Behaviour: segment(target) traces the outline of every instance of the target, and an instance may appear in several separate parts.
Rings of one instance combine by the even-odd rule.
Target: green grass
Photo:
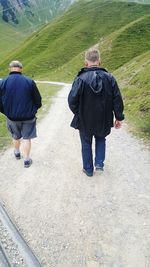
[[[1,18],[0,21],[0,34],[1,38],[0,43],[0,56],[1,60],[6,58],[6,53],[12,50],[13,49],[17,48],[18,46],[22,41],[22,40],[26,38],[26,32],[23,33],[18,29],[17,28],[7,24],[7,23],[2,22]]]
[[[150,40],[150,26],[149,28],[150,15],[144,15],[138,19],[122,27],[118,30],[116,30],[112,33],[104,37],[100,38],[98,43],[95,45],[100,48],[102,60],[102,65],[107,69],[112,72],[119,67],[123,65],[130,60],[136,56],[150,49],[149,38]],[[53,77],[54,80],[56,80],[59,72],[59,79],[62,80],[71,81],[78,71],[84,64],[84,51],[74,57],[68,62],[54,71],[50,72],[49,77]],[[143,28],[141,35],[141,28]]]
[[[40,91],[42,98],[42,106],[39,110],[37,114],[38,121],[40,121],[47,113],[49,109],[52,102],[53,98],[61,87],[60,86],[44,84],[38,84],[37,82],[37,85]],[[0,150],[4,149],[8,146],[9,146],[11,142],[11,138],[10,134],[7,129],[6,122],[6,117],[2,114],[0,112]]]
[[[130,26],[127,28],[122,32],[111,42],[111,46],[103,53],[103,64],[107,67],[108,67],[110,71],[113,71],[126,63],[137,56],[142,54],[147,51],[150,50],[150,15],[143,17],[135,23]]]
[[[53,99],[57,93],[62,87],[57,85],[43,84],[37,82],[37,85],[40,91],[42,98],[42,105],[41,109],[39,109],[37,116],[37,117],[40,121],[47,113],[52,103]]]
[[[79,1],[62,16],[56,19],[41,30],[31,36],[16,52],[9,56],[2,62],[1,67],[0,75],[6,75],[8,63],[14,58],[17,58],[23,62],[25,67],[25,71],[27,75],[33,75],[37,78],[44,77],[53,78],[56,71],[81,53],[86,49],[98,42],[100,38],[104,38],[115,31],[150,12],[150,6],[131,3],[116,2],[95,0],[93,1]],[[64,74],[64,79],[67,78]]]
[[[141,137],[145,139],[150,140],[150,91],[149,87],[150,83],[150,53],[147,52],[129,62],[122,67],[115,71],[116,76],[122,89],[122,93],[124,98],[125,108],[125,113],[126,117],[129,122],[133,132]]]
[[[7,147],[8,144],[10,144],[10,136],[7,129],[6,124],[6,119],[4,115],[0,113],[0,150],[4,149],[3,148]]]
[[[1,35],[0,42],[0,55],[1,61],[5,59],[7,55],[8,57],[13,53],[14,49],[18,49],[23,43],[25,39],[31,35],[31,34],[44,26],[55,17],[64,12],[64,11],[70,4],[70,0],[67,4],[67,0],[65,4],[66,5],[60,6],[60,1],[56,1],[50,0],[48,1],[42,0],[38,1],[34,1],[37,3],[30,3],[30,7],[26,7],[19,12],[19,9],[16,13],[17,18],[19,22],[19,24],[15,24],[11,21],[9,21],[9,23],[3,21],[1,17],[2,17],[2,7],[0,4],[0,37]],[[30,10],[35,15],[33,16],[32,17]]]

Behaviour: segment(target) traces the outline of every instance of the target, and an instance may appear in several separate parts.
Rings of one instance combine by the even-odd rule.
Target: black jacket
[[[16,121],[20,121],[29,120],[34,118],[37,111],[41,106],[41,96],[35,83],[33,80],[23,75],[19,72],[11,72],[9,75],[0,82],[0,111],[6,115],[10,120]]]
[[[72,88],[69,94],[68,99],[69,106],[71,110],[75,115],[71,123],[71,126],[82,131],[87,135],[95,135],[103,137],[107,136],[110,132],[113,126],[114,114],[116,119],[120,121],[124,119],[123,110],[123,102],[120,91],[118,87],[117,83],[114,77],[104,69],[97,67],[92,67],[90,68],[85,68],[81,69],[73,83]]]
[[[4,113],[2,102],[2,91],[0,88],[0,111],[2,113]],[[1,88],[2,80],[0,80],[0,87]]]

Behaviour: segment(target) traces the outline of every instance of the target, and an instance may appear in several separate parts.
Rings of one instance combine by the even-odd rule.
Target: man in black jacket
[[[100,52],[96,49],[89,49],[85,54],[85,68],[82,68],[75,79],[68,97],[68,101],[70,109],[74,113],[74,117],[71,123],[71,126],[79,130],[82,148],[83,170],[87,176],[93,176],[93,164],[92,143],[93,135],[95,138],[95,169],[98,171],[103,171],[105,156],[105,145],[106,141],[105,138],[111,131],[111,127],[115,126],[117,129],[121,127],[121,122],[124,118],[123,111],[123,102],[120,91],[118,87],[117,83],[114,77],[104,69],[99,67],[100,63]],[[115,115],[115,121],[113,120]]]
[[[35,82],[31,79],[23,75],[22,72],[23,67],[21,62],[17,61],[12,61],[9,66],[10,70],[9,75],[0,82],[0,111],[6,115],[7,119],[7,127],[11,134],[13,139],[14,149],[14,154],[17,160],[21,158],[20,150],[21,138],[23,139],[24,167],[30,167],[32,161],[30,157],[31,143],[31,139],[36,137],[36,119],[35,114],[36,116],[37,111],[41,106],[41,96]]]

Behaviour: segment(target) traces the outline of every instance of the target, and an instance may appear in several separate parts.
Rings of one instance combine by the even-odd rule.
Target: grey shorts
[[[25,139],[31,139],[37,137],[36,130],[36,118],[32,119],[33,120],[23,121],[12,121],[7,118],[7,127],[11,134],[12,135],[13,139],[17,140],[22,138]]]

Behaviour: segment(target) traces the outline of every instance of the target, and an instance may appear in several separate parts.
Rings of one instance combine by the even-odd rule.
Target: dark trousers
[[[82,152],[83,168],[90,173],[93,172],[94,165],[97,167],[103,167],[104,165],[105,155],[106,145],[106,141],[105,137],[99,137],[94,135],[88,136],[87,136],[82,132],[80,130],[80,136]],[[93,159],[92,144],[93,136],[95,139],[95,161],[93,166]]]

